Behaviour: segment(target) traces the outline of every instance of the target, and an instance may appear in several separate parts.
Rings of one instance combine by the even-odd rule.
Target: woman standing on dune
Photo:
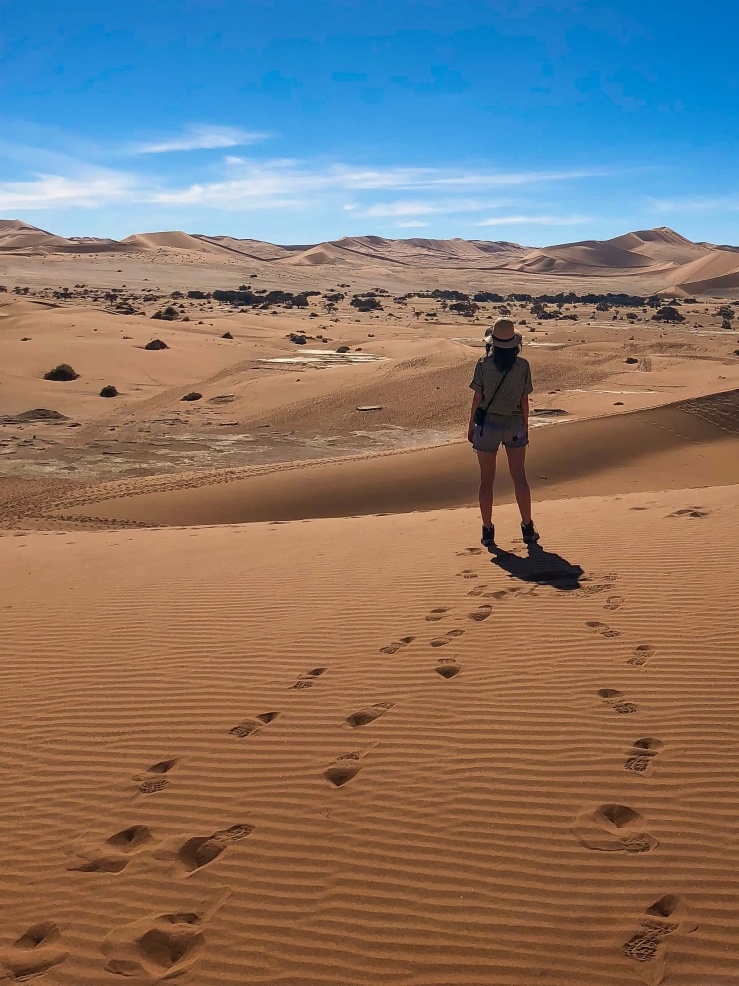
[[[486,546],[494,545],[495,532],[492,521],[493,493],[498,448],[502,442],[506,450],[509,468],[521,517],[522,536],[526,544],[540,540],[531,517],[531,496],[525,470],[525,456],[528,443],[529,395],[533,390],[529,363],[519,355],[522,339],[509,318],[499,318],[485,335],[486,355],[478,360],[470,386],[474,393],[467,436],[477,454],[480,470],[479,502],[483,525],[481,543]]]

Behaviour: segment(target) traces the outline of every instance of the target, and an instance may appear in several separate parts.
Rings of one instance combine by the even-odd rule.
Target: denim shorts
[[[501,443],[507,448],[522,448],[529,444],[528,432],[522,416],[507,418],[491,415],[487,415],[483,429],[476,425],[473,438],[473,449],[476,451],[493,453],[497,452]]]

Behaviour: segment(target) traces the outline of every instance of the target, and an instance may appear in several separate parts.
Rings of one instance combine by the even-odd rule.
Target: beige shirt
[[[523,396],[531,393],[533,388],[529,363],[519,355],[508,372],[491,405],[487,410],[488,414],[503,417],[515,417],[521,415],[521,401]],[[482,394],[481,406],[485,408],[502,379],[503,373],[495,366],[492,355],[478,359],[470,388]]]

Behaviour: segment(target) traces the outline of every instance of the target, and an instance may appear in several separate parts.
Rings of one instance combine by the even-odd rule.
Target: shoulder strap
[[[507,368],[496,387],[494,392],[492,396],[485,407],[485,413],[487,414],[497,394],[511,369],[514,364],[511,364],[511,366]]]

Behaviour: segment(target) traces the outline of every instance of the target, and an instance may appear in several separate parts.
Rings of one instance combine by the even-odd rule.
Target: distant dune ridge
[[[632,232],[607,240],[590,240],[533,248],[506,241],[413,238],[391,239],[378,236],[350,236],[316,244],[278,245],[257,240],[169,231],[134,234],[120,241],[90,237],[61,237],[18,220],[0,220],[0,254],[23,255],[129,253],[193,254],[247,258],[279,268],[335,267],[347,274],[370,268],[428,271],[489,271],[572,277],[610,277],[635,275],[657,275],[662,288],[698,293],[739,288],[739,247],[693,242],[666,227]]]

